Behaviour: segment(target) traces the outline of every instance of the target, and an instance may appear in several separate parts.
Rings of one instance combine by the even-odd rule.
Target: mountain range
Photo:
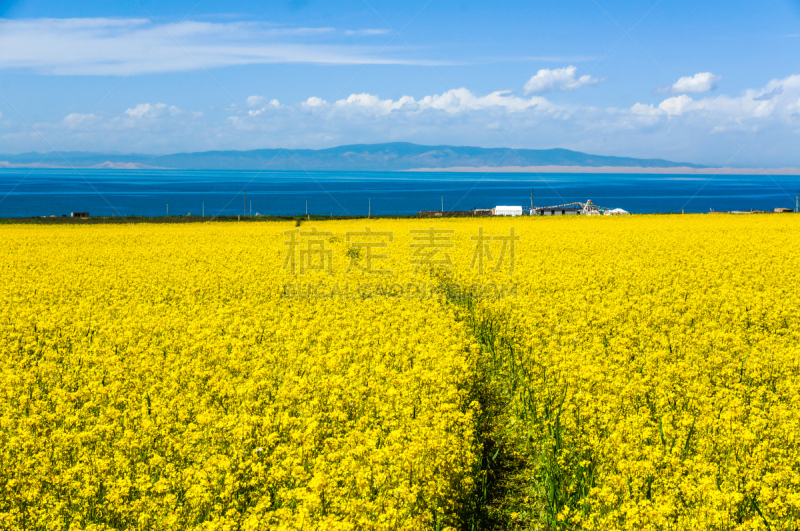
[[[185,169],[345,171],[399,171],[419,169],[468,168],[567,166],[593,167],[686,168],[708,168],[702,165],[664,160],[595,155],[564,149],[532,149],[488,148],[444,145],[430,146],[401,142],[393,143],[348,145],[324,149],[264,149],[245,151],[208,151],[162,155],[94,153],[90,152],[28,153],[13,155],[0,155],[0,167],[55,167],[131,169],[152,168]]]

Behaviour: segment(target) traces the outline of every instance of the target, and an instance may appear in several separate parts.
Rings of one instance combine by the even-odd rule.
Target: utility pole
[[[244,191],[243,210],[243,215],[245,216],[247,215],[246,202],[246,188]]]
[[[533,199],[534,201],[533,189],[531,189],[530,201],[531,205],[530,207],[531,211],[530,210],[531,216],[533,213],[534,204]]]
[[[204,217],[204,201],[202,204],[202,217]]]
[[[795,213],[796,213],[800,212],[800,191],[799,189],[796,193],[796,200]]]
[[[166,205],[166,217],[170,216],[169,215],[168,202]]]
[[[443,195],[441,198],[441,210],[442,214],[444,212],[443,205]]]
[[[305,201],[306,203],[306,210],[307,220],[310,220],[310,217],[308,213],[308,200],[307,197]]]
[[[252,217],[252,201],[251,200],[249,205],[250,207],[250,214]]]
[[[371,198],[369,198],[368,201],[368,220],[371,216]]]

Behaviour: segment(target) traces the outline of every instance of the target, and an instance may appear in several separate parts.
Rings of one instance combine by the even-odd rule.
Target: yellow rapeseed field
[[[797,529],[800,508],[800,216],[750,216],[690,215],[670,216],[384,220],[64,226],[0,225],[0,529],[563,529]]]

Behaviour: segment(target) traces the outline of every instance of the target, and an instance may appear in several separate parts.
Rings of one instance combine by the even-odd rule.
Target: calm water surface
[[[170,214],[209,215],[234,215],[243,213],[245,188],[247,193],[247,211],[254,214],[293,215],[305,213],[307,199],[310,214],[367,215],[370,200],[373,215],[414,214],[420,210],[440,210],[443,197],[445,210],[465,210],[503,205],[530,205],[531,189],[537,206],[546,206],[589,199],[599,206],[622,208],[635,213],[670,212],[699,212],[735,210],[772,210],[776,207],[794,208],[796,190],[800,187],[800,176],[708,176],[601,174],[512,174],[369,172],[282,172],[182,170],[60,170],[0,169],[0,217],[59,216],[75,211],[87,211],[93,216],[129,215],[164,216],[168,204]]]

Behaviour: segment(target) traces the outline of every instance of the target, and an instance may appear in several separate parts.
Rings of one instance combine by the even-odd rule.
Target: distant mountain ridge
[[[37,165],[44,167],[63,167],[132,169],[139,168],[263,170],[352,171],[399,171],[423,168],[482,167],[582,166],[586,167],[705,168],[709,166],[667,160],[595,155],[564,149],[531,149],[487,148],[443,145],[431,146],[402,142],[347,145],[325,149],[264,149],[245,151],[211,151],[163,155],[121,154],[108,154],[85,152],[52,153],[47,155],[36,153],[0,156],[0,167],[15,167]]]

